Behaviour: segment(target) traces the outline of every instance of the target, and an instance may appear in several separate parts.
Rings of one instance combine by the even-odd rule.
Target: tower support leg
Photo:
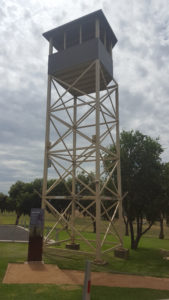
[[[95,199],[96,203],[96,262],[102,261],[101,260],[101,244],[100,227],[101,218],[101,214],[100,191],[100,64],[99,60],[96,60],[96,201]]]
[[[42,197],[41,208],[45,209],[45,202],[47,186],[48,167],[48,154],[50,143],[49,139],[50,133],[50,115],[51,97],[51,88],[52,76],[50,75],[48,75],[47,95],[47,99],[46,116],[46,124],[45,143],[45,149],[44,162],[43,181]],[[50,56],[53,52],[53,49],[52,40],[50,40],[49,47],[49,54]]]
[[[118,84],[115,92],[116,114],[116,148],[118,160],[117,169],[117,181],[119,206],[119,232],[121,247],[123,247],[123,235],[124,237],[123,230],[123,223],[122,206],[122,195],[121,178],[121,172],[120,155],[120,141],[119,124],[119,101]]]
[[[66,244],[66,248],[68,249],[79,250],[80,246],[80,244],[77,244],[75,241],[75,232],[74,228],[75,224],[75,206],[76,188],[76,131],[77,113],[77,99],[78,98],[74,97],[73,117],[73,149],[72,168],[72,204],[71,223],[72,227],[71,238],[71,242],[70,244]]]

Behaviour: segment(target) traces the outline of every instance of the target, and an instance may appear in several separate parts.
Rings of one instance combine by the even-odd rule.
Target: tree
[[[123,131],[120,136],[121,160],[122,188],[124,192],[128,192],[123,201],[124,214],[129,225],[131,240],[131,249],[137,249],[140,239],[151,227],[154,221],[156,220],[159,213],[160,196],[162,191],[160,182],[161,170],[161,162],[160,155],[163,151],[158,139],[154,139],[137,131],[128,131],[130,132]],[[143,220],[147,219],[147,227],[143,228]],[[136,230],[134,230],[134,222],[136,222]],[[112,146],[110,148],[112,151]]]
[[[83,196],[91,196],[91,192],[87,187],[87,185],[90,189],[95,190],[95,177],[93,172],[87,173],[86,173],[82,171],[82,172],[77,175],[77,186],[76,184],[77,191],[80,191],[80,195]],[[87,207],[91,204],[91,200],[81,200],[80,198],[79,203],[85,208],[89,208],[87,210],[90,214],[93,226],[93,233],[96,233],[96,219],[95,221],[96,215],[96,203],[93,203],[93,206]],[[82,214],[87,215],[89,215],[86,211]],[[81,211],[83,210],[79,205],[79,211]]]
[[[67,196],[68,192],[65,186],[66,183],[67,182],[58,180],[58,183],[52,190],[48,195],[49,196]],[[67,207],[70,202],[69,200],[65,199],[50,199],[49,202],[56,208],[59,213],[63,213],[64,211]],[[48,186],[48,188],[57,181],[54,179],[50,179],[47,184]],[[69,220],[71,213],[71,209],[69,209],[64,217],[66,217],[67,220]],[[67,185],[69,185],[68,183]],[[49,211],[50,213],[50,210]]]
[[[31,209],[32,208],[39,208],[41,205],[41,199],[37,192],[41,193],[41,189],[42,181],[41,179],[37,179],[30,183],[25,183],[21,181],[18,181],[10,187],[9,193],[8,208],[9,211],[15,211],[16,213],[16,219],[15,224],[18,225],[20,217],[22,214],[26,215],[30,215]]]
[[[16,213],[16,220],[15,224],[17,225],[19,223],[19,219],[22,214],[26,215],[30,215],[31,209],[34,208],[40,208],[41,206],[42,183],[42,179],[35,179],[34,181],[29,183],[25,183],[21,181],[18,181],[10,187],[9,193],[8,208],[9,211],[15,211]],[[68,200],[63,201],[63,199],[57,200],[57,201],[53,199],[48,201],[54,205],[52,206],[56,207],[59,212],[63,212],[64,210],[67,206],[69,202]],[[57,195],[66,195],[65,187],[64,182],[60,182],[48,195],[48,196]],[[53,179],[49,179],[47,185],[48,183],[48,188],[49,187],[56,181]],[[69,216],[69,211],[68,214]]]
[[[4,193],[0,193],[0,209],[1,213],[2,213],[7,210],[7,197],[8,199],[7,195],[2,194]]]
[[[159,238],[162,239],[164,238],[164,219],[165,217],[167,221],[168,220],[169,212],[169,163],[163,163],[162,166],[161,183],[162,188],[162,192],[160,204],[159,211],[159,215],[160,229]]]
[[[23,213],[24,207],[23,192],[24,194],[25,183],[21,181],[18,181],[10,187],[9,194],[9,210],[11,211],[15,211],[16,213],[16,218],[15,225],[18,225],[19,221],[19,219],[22,213]]]

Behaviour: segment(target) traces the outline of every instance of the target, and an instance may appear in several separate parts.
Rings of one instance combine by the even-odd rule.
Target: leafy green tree
[[[8,208],[9,211],[15,211],[16,213],[16,220],[15,224],[17,225],[19,221],[19,219],[22,214],[26,215],[30,215],[31,209],[34,208],[40,208],[41,206],[42,184],[43,179],[35,179],[34,181],[29,183],[25,183],[20,181],[18,181],[10,187],[9,193]],[[59,212],[63,212],[66,207],[67,207],[69,200],[58,199],[57,202],[54,198],[48,201],[51,202],[54,207],[56,207]],[[61,182],[48,194],[49,196],[56,195],[54,196],[61,195],[59,196],[66,195],[66,191],[64,182]],[[48,187],[49,187],[56,181],[53,179],[49,180],[48,181]],[[67,214],[69,217],[69,212]]]
[[[37,192],[41,193],[41,189],[42,181],[41,179],[36,179],[36,180],[30,183],[25,183],[21,181],[18,181],[10,187],[9,193],[8,206],[8,210],[11,211],[15,211],[16,213],[16,219],[15,224],[17,225],[19,222],[20,217],[22,214],[26,215],[30,215],[31,209],[32,208],[37,208],[41,206],[41,199]]]
[[[58,180],[58,184],[52,190],[48,195],[51,196],[67,196],[68,194],[68,192],[65,186],[66,182],[64,181],[59,182]],[[48,201],[57,209],[57,211],[61,213],[65,210],[68,205],[70,201],[65,199],[61,199],[62,198],[58,199],[52,199]],[[50,179],[48,182],[48,189],[54,182],[55,184],[55,179]],[[67,211],[67,219],[69,219],[71,212],[71,210]]]
[[[161,183],[162,188],[162,192],[160,204],[159,209],[159,214],[160,230],[159,237],[160,239],[164,239],[164,220],[166,217],[166,221],[168,220],[169,216],[169,163],[163,163],[162,166]]]
[[[15,224],[17,225],[19,223],[19,219],[22,213],[23,213],[24,207],[23,195],[25,186],[25,183],[21,181],[18,181],[10,187],[9,194],[9,208],[7,208],[11,211],[15,211],[16,213],[16,219]]]
[[[6,195],[2,193],[0,193],[0,209],[1,213],[5,212],[7,209],[7,197],[8,199],[7,195]]]
[[[76,186],[77,192],[80,192],[80,196],[89,196],[91,195],[91,191],[85,187],[85,185],[90,187],[89,188],[95,191],[95,177],[93,172],[88,173],[90,174],[84,173],[83,171],[77,175],[77,182]],[[88,208],[87,210],[90,214],[93,226],[93,232],[96,233],[96,223],[95,219],[96,213],[96,205],[94,202],[93,205]],[[83,200],[79,199],[79,203],[85,208],[89,206],[91,204],[91,200]],[[81,207],[78,207],[79,211],[83,211]],[[87,215],[88,215],[86,211],[82,214]]]
[[[161,184],[160,180],[161,172],[161,160],[160,155],[163,151],[158,139],[154,139],[137,131],[123,131],[120,136],[121,160],[122,188],[124,192],[128,192],[123,201],[124,214],[129,225],[131,240],[131,249],[137,249],[140,239],[151,227],[153,223],[157,218],[159,214],[159,206],[161,198]],[[147,227],[142,225],[145,218],[147,221]],[[136,227],[134,230],[134,224],[136,221]],[[112,147],[109,148],[113,151]]]

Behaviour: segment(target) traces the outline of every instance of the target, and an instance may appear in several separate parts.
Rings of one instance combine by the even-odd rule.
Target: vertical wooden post
[[[104,36],[104,43],[105,49],[107,47],[106,42],[107,42],[106,35],[106,31],[105,29]]]
[[[111,40],[110,44],[109,48],[110,47],[109,51],[112,58],[112,42]]]
[[[95,37],[98,38],[100,37],[100,22],[98,18],[96,18],[95,23]]]
[[[47,95],[47,99],[46,116],[46,124],[45,143],[45,147],[44,162],[43,181],[42,197],[41,208],[45,208],[45,202],[47,186],[48,165],[48,154],[50,143],[49,139],[50,133],[50,115],[51,97],[51,86],[52,76],[50,75],[48,75]],[[53,45],[52,40],[50,40],[49,47],[49,54],[50,56],[53,52]]]
[[[80,24],[79,33],[79,42],[81,45],[82,41],[82,26]]]
[[[66,43],[66,32],[64,32],[64,50],[65,50],[67,46]]]

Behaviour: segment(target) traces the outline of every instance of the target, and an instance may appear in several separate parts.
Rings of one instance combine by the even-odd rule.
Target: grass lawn
[[[148,238],[146,237],[141,240],[140,246],[137,251],[130,250],[130,255],[128,260],[124,260],[114,257],[113,252],[103,256],[103,258],[107,263],[105,266],[99,266],[92,263],[92,271],[99,271],[117,273],[122,273],[153,276],[160,277],[169,277],[169,261],[164,260],[160,254],[160,248],[169,249],[169,240],[160,240],[156,238]],[[51,263],[56,264],[61,268],[71,269],[84,270],[84,268],[86,257],[85,255],[76,254],[68,253],[61,249],[54,249],[45,251],[45,256],[44,258],[47,263]],[[125,238],[125,247],[129,247],[130,242],[129,238]],[[91,255],[90,260],[94,260]]]
[[[92,271],[100,271],[116,273],[123,273],[154,276],[161,277],[169,277],[169,261],[163,260],[160,254],[159,248],[169,249],[169,239],[161,240],[157,239],[159,228],[156,224],[147,235],[141,239],[138,251],[130,251],[130,255],[128,260],[122,260],[114,257],[112,252],[103,257],[107,264],[103,266],[92,264]],[[23,300],[32,299],[42,299],[74,299],[72,300],[81,299],[82,295],[82,287],[76,286],[63,286],[30,284],[19,285],[15,284],[7,285],[0,283],[0,299],[25,299]],[[92,287],[91,294],[91,299],[119,299],[117,300],[124,299],[165,299],[169,298],[169,291],[161,291],[145,289],[112,288],[106,287]],[[44,259],[45,263],[56,264],[63,269],[71,269],[84,270],[85,262],[87,258],[87,255],[74,254],[66,252],[62,249],[56,249],[52,248],[52,250],[48,250],[45,252]],[[27,244],[9,243],[0,243],[0,282],[2,282],[8,263],[22,263],[27,260]],[[0,224],[14,224],[15,215],[0,216]],[[130,248],[130,240],[127,236],[125,239],[125,247]],[[48,226],[51,226],[53,221],[49,217]],[[92,237],[92,232],[86,233]],[[168,228],[166,228],[167,236],[168,238]],[[89,259],[93,260],[93,257],[88,256]],[[27,223],[30,221],[27,217]],[[64,237],[60,236],[61,240]]]
[[[14,285],[0,285],[0,299],[7,300],[21,299],[28,300],[58,299],[61,300],[77,300],[82,299],[82,287],[76,286],[63,286],[59,287],[54,285],[39,285],[35,284],[27,285],[26,284],[22,285],[12,284]],[[169,297],[169,291],[158,291],[147,289],[138,289],[120,288],[98,287],[92,287],[91,292],[91,300],[107,300],[111,299],[116,300],[132,300],[165,299]]]
[[[133,251],[130,253],[130,257],[127,261],[115,258],[111,255],[107,256],[107,264],[104,266],[99,266],[92,264],[92,271],[121,272],[160,276],[169,276],[169,265],[168,261],[163,261],[159,254],[158,246],[168,246],[169,241],[160,241],[163,245],[159,244],[158,240],[154,238],[154,239],[143,238],[141,247],[137,251]],[[29,299],[33,300],[44,299],[61,299],[65,300],[72,299],[74,300],[81,299],[82,293],[82,287],[76,286],[63,286],[31,284],[18,285],[14,284],[8,285],[0,283],[0,299],[23,299],[25,300]],[[103,300],[104,299],[138,299],[165,299],[169,298],[169,291],[161,291],[145,289],[138,289],[99,287],[92,286],[91,295],[91,299]],[[27,253],[27,244],[9,243],[0,243],[0,281],[1,283],[8,263],[17,262],[22,262],[26,261]],[[46,263],[56,263],[59,267],[69,269],[79,269],[84,270],[84,266],[86,258],[78,254],[75,255],[62,253],[61,250],[57,250],[57,255],[45,255],[44,259]],[[149,248],[150,246],[154,248]]]

